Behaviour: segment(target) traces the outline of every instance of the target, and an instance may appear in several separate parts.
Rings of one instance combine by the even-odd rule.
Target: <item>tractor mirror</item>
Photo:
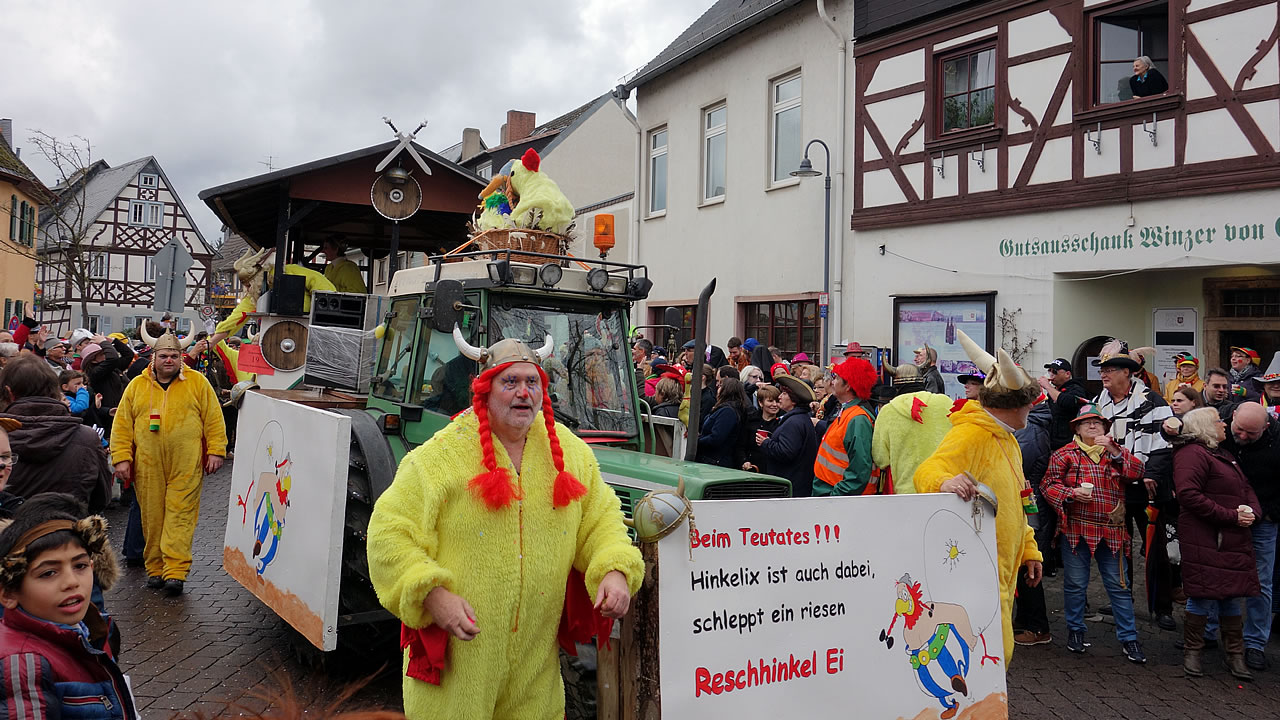
[[[433,311],[431,315],[431,324],[434,330],[444,333],[451,333],[455,324],[459,322],[462,311],[462,303],[464,296],[464,289],[462,283],[456,280],[444,279],[435,284],[433,300]]]

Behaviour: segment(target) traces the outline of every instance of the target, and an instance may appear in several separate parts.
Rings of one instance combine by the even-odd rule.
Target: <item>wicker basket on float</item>
[[[535,264],[544,264],[548,259],[532,255],[523,254],[516,251],[522,251],[564,256],[568,252],[570,240],[569,236],[536,229],[524,228],[498,228],[473,233],[466,243],[445,254],[446,262],[453,262],[463,259],[450,257],[461,252],[504,250],[511,250],[511,261]]]

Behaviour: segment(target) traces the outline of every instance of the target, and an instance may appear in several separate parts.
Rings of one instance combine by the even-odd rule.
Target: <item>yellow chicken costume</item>
[[[185,580],[192,562],[191,548],[198,517],[205,455],[226,456],[227,438],[219,399],[205,376],[181,366],[167,390],[157,382],[151,365],[129,383],[118,406],[110,440],[111,463],[131,462],[145,541],[144,563],[148,577]],[[140,327],[143,339],[157,351],[167,349],[184,350],[192,338],[180,341],[169,332],[154,340]]]
[[[1024,510],[1022,491],[1029,486],[1023,474],[1020,448],[1011,430],[987,411],[984,406],[999,408],[1029,407],[1038,393],[1037,385],[1024,370],[1016,365],[1003,349],[998,350],[999,360],[984,351],[961,331],[956,332],[972,361],[987,374],[981,398],[982,404],[969,401],[951,415],[951,428],[936,451],[915,470],[914,483],[918,493],[940,492],[942,483],[957,475],[967,472],[976,482],[989,486],[997,498],[996,529],[997,563],[1000,585],[1005,662],[1010,663],[1014,648],[1011,617],[1018,570],[1027,560],[1043,561]]]
[[[951,428],[948,418],[952,404],[950,396],[919,391],[897,396],[880,410],[875,421],[872,443],[873,463],[883,471],[888,470],[892,479],[894,494],[911,494],[916,492],[913,479],[916,468],[937,449],[943,438]]]
[[[510,214],[517,227],[532,227],[563,235],[574,220],[574,207],[552,179],[540,170],[540,156],[530,147],[521,158],[513,163],[510,178],[511,185],[519,197],[518,202]]]
[[[435,627],[423,603],[429,591],[441,586],[469,601],[481,633],[467,642],[449,637],[438,685],[410,676],[415,661],[411,644],[404,654],[403,704],[408,718],[559,720],[564,716],[565,699],[558,658],[557,635],[571,569],[582,572],[591,599],[605,575],[616,570],[625,576],[631,594],[639,588],[645,571],[642,559],[626,533],[617,495],[603,480],[590,447],[551,419],[550,401],[543,390],[543,406],[528,433],[518,474],[501,443],[490,440],[486,408],[492,378],[513,362],[537,362],[550,354],[551,342],[536,354],[517,340],[503,340],[487,351],[470,347],[455,330],[455,339],[466,355],[484,363],[485,369],[473,384],[473,406],[403,459],[392,486],[378,499],[369,526],[367,545],[370,576],[381,602],[410,629]]]

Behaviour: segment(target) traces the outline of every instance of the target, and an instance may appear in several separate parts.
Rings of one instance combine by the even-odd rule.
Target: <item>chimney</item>
[[[15,143],[13,136],[12,120],[8,118],[0,118],[0,137],[3,137],[6,142],[11,148],[14,147]]]
[[[464,128],[462,136],[462,146],[460,154],[460,161],[464,161],[482,152],[483,148],[480,132],[477,128]]]
[[[502,127],[501,136],[501,143],[505,144],[527,138],[533,131],[536,126],[536,113],[513,110],[508,110],[507,115],[507,121]]]

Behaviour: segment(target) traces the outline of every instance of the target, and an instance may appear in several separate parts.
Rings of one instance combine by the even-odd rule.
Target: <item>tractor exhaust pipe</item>
[[[716,278],[713,278],[701,292],[698,300],[694,334],[695,352],[691,370],[689,420],[688,430],[689,438],[686,447],[686,460],[691,461],[695,460],[697,452],[701,410],[702,371],[705,360],[707,345],[708,308],[710,298],[716,288]]]

